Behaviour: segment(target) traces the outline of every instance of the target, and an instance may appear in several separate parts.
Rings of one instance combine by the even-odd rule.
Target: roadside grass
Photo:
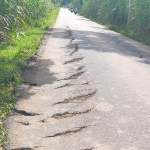
[[[0,146],[2,146],[6,141],[6,130],[4,129],[3,120],[5,116],[9,113],[12,108],[14,108],[14,104],[16,96],[14,92],[15,87],[23,82],[23,80],[21,77],[22,69],[28,66],[27,61],[32,55],[33,55],[37,53],[37,49],[40,44],[41,40],[44,35],[47,28],[54,23],[57,17],[59,10],[59,8],[57,8],[52,10],[42,21],[37,21],[33,22],[33,26],[32,27],[22,31],[16,34],[19,36],[13,35],[12,34],[11,40],[7,42],[0,43]]]
[[[130,28],[125,25],[115,25],[103,23],[99,21],[96,19],[90,17],[84,16],[87,18],[107,28],[123,35],[136,41],[140,42],[149,46],[150,46],[150,36],[149,31],[150,33],[150,26],[147,32],[146,31],[142,33],[139,33],[139,34],[134,30],[136,29],[131,30]],[[81,13],[82,17],[83,16],[85,15]]]
[[[103,24],[99,22],[97,23],[101,24],[107,28],[114,31],[119,33],[125,36],[137,41],[147,45],[150,46],[150,35],[148,30],[148,32],[140,33],[138,34],[129,28],[129,27],[122,25],[118,26],[120,25],[116,26],[118,25]]]

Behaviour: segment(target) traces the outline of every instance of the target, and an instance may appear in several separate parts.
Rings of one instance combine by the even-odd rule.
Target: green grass
[[[150,46],[150,36],[149,32],[145,33],[145,31],[142,35],[142,33],[138,34],[135,34],[132,30],[127,27],[122,25],[122,26],[113,25],[107,24],[102,24],[104,26],[109,29],[119,33],[125,36],[137,41],[147,45]],[[100,24],[102,23],[98,23]]]
[[[145,1],[139,0],[135,1],[127,0],[85,0],[80,7],[80,13],[86,17],[100,24],[104,23],[103,25],[110,29],[120,33],[130,38],[143,43],[150,46],[150,21],[149,23],[150,13],[149,14],[150,1],[148,0],[143,0]],[[73,2],[71,3],[75,6],[77,5]]]
[[[59,11],[58,7],[57,9],[53,9],[52,12],[49,13],[46,18],[45,18],[41,21],[34,21],[33,26],[14,35],[12,35],[10,42],[0,43],[0,146],[1,146],[5,143],[6,139],[6,132],[4,128],[2,120],[10,111],[14,106],[14,104],[16,96],[14,92],[14,88],[18,85],[23,82],[23,81],[21,77],[21,70],[26,67],[27,67],[27,61],[32,55],[37,53],[37,49],[46,30],[50,25],[54,24],[55,21]]]

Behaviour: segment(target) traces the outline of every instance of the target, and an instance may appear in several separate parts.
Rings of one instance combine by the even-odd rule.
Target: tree
[[[133,18],[133,12],[134,0],[129,0],[129,6],[128,19],[128,23],[127,23],[129,26]]]

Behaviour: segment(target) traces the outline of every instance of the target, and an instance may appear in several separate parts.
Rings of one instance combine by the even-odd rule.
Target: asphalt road
[[[10,114],[6,121],[8,132],[8,141],[5,149],[14,150],[150,150],[150,47],[146,46],[107,29],[102,26],[91,21],[81,16],[73,14],[66,9],[61,9],[52,31],[48,31],[38,51],[38,55],[31,58],[28,69],[24,70],[23,75],[25,82],[16,89],[20,94],[16,104],[16,110]]]

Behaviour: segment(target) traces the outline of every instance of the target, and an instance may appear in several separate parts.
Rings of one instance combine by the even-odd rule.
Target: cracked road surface
[[[6,149],[11,150],[150,150],[150,48],[107,29],[83,17],[71,13],[66,9],[61,9],[54,27],[47,32],[38,51],[38,55],[31,58],[29,63],[29,67],[23,71],[24,84],[21,85],[15,90],[20,94],[17,100],[15,109],[6,120],[8,132],[8,139]]]

